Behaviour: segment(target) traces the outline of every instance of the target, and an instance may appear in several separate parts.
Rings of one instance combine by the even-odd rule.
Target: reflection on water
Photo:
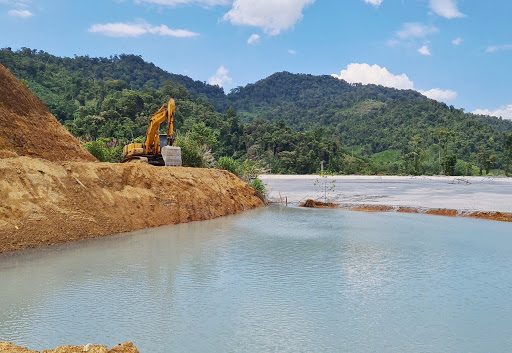
[[[38,250],[0,255],[0,339],[40,350],[64,344],[84,344],[90,342],[112,346],[123,341],[133,341],[142,352],[266,352],[471,351],[476,352],[507,351],[512,345],[512,302],[509,298],[512,288],[512,225],[504,223],[415,215],[384,213],[361,213],[336,210],[317,210],[270,207],[212,221],[186,224]]]

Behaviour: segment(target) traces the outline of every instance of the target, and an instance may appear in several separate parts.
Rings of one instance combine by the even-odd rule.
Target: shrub
[[[91,141],[86,143],[85,146],[88,151],[101,162],[106,162],[110,161],[110,152],[105,142],[101,140],[97,140],[95,141]]]
[[[202,161],[201,155],[200,146],[189,138],[187,134],[184,136],[178,136],[175,141],[174,145],[181,148],[182,161],[184,166],[193,167],[201,167]]]
[[[265,195],[266,191],[265,187],[263,183],[259,178],[255,178],[250,184],[251,188],[252,187],[261,194],[264,195]]]
[[[96,140],[85,143],[85,148],[95,157],[102,162],[108,162],[117,163],[122,160],[123,145],[119,144],[115,139],[111,140],[104,138],[99,138]]]
[[[240,176],[240,163],[236,161],[231,157],[220,157],[218,161],[218,165],[220,169],[223,169],[228,171],[238,176]]]

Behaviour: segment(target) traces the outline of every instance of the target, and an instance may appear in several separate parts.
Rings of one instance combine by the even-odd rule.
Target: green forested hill
[[[232,106],[238,111],[240,116],[250,119],[259,117],[274,121],[282,120],[291,126],[300,129],[308,129],[319,126],[332,128],[343,144],[350,146],[359,146],[368,154],[380,152],[387,149],[404,148],[413,136],[418,134],[430,144],[435,143],[435,128],[446,128],[454,132],[459,145],[467,145],[461,153],[465,155],[471,150],[477,150],[480,142],[507,132],[512,132],[512,121],[486,116],[466,114],[461,110],[430,99],[413,90],[400,90],[374,85],[351,84],[330,76],[316,76],[283,72],[275,74],[256,83],[235,89],[228,96]]]
[[[463,110],[456,110],[451,106],[429,99],[418,92],[413,90],[401,90],[375,85],[350,84],[345,81],[327,75],[317,76],[306,74],[294,74],[287,72],[280,72],[252,84],[234,89],[228,94],[229,104],[249,117],[256,115],[272,120],[284,120],[294,126],[305,128],[315,125],[331,125],[348,116],[370,114],[374,116],[381,115],[405,104],[419,107],[409,113],[417,114],[418,110],[444,114],[448,116],[455,115],[463,112]],[[501,131],[507,132],[512,131],[512,121],[486,116],[477,116],[467,113],[468,117],[495,127]],[[414,124],[414,120],[407,121],[405,117],[400,117],[402,123]],[[414,115],[406,118],[414,118]]]
[[[143,135],[149,116],[171,96],[177,100],[177,132],[181,144],[196,154],[190,156],[189,165],[212,164],[221,157],[234,157],[239,167],[250,162],[277,173],[315,173],[323,159],[329,171],[347,173],[431,173],[462,174],[486,172],[493,168],[506,169],[512,143],[506,143],[512,129],[512,122],[492,117],[476,116],[431,100],[413,90],[397,90],[374,85],[354,85],[329,76],[277,73],[254,84],[236,88],[226,95],[222,89],[184,76],[168,73],[135,55],[121,55],[108,58],[92,58],[88,57],[60,58],[44,52],[24,48],[16,52],[8,48],[0,50],[0,62],[28,85],[76,137],[105,154],[104,159],[116,159],[121,146],[130,140]]]
[[[119,90],[128,89],[132,90],[155,89],[161,88],[169,81],[184,86],[193,97],[202,97],[220,101],[225,100],[224,90],[219,87],[196,81],[187,76],[169,73],[151,63],[145,62],[140,56],[124,54],[107,58],[92,58],[88,56],[76,56],[72,58],[61,58],[42,51],[25,48],[15,52],[6,47],[0,51],[0,62],[19,78],[27,80],[31,89],[39,96],[45,98],[54,114],[60,120],[64,120],[72,115],[73,108],[67,105],[63,101],[77,100],[80,105],[84,105],[85,101],[91,99],[91,95],[102,95],[102,89],[107,90],[111,88]]]
[[[503,165],[504,144],[505,138],[512,130],[512,121],[494,117],[469,114],[460,109],[430,99],[413,90],[400,90],[374,85],[351,84],[330,76],[318,76],[281,72],[252,84],[232,90],[228,97],[231,104],[244,120],[263,118],[274,122],[281,121],[299,130],[305,130],[320,126],[329,128],[342,145],[353,148],[364,157],[387,151],[400,150],[403,158],[409,153],[413,153],[412,158],[416,158],[414,149],[421,150],[423,163],[430,159],[430,169],[434,170],[436,150],[476,164],[492,155],[493,165]]]

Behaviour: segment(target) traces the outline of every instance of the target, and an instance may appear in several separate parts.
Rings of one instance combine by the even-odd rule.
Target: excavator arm
[[[167,114],[167,145],[169,146],[173,146],[175,139],[174,131],[175,117],[175,101],[171,98],[168,103]]]
[[[150,121],[147,128],[145,144],[145,154],[151,154],[155,153],[155,138],[157,135],[160,125],[165,121],[167,121],[167,136],[168,140],[167,144],[172,146],[174,139],[174,129],[175,107],[175,103],[174,99],[170,99],[167,105],[163,105],[156,113],[151,116]]]

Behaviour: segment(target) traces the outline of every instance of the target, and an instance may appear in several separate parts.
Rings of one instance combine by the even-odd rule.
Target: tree
[[[440,127],[442,128],[436,128],[435,130],[435,134],[438,140],[438,142],[441,148],[440,147],[439,154],[439,160],[438,158],[440,170],[442,166],[443,168],[443,173],[447,175],[447,171],[446,167],[448,166],[447,161],[448,150],[448,146],[450,139],[454,136],[454,132],[444,127]],[[443,163],[441,163],[441,149],[442,149],[444,153],[443,152],[444,158]]]
[[[512,152],[512,133],[510,133],[506,138],[504,144],[506,151],[505,150],[506,156],[506,165],[505,172],[506,176],[509,176],[509,171]]]
[[[409,146],[410,152],[404,156],[405,161],[407,166],[409,161],[412,161],[412,168],[411,173],[415,175],[419,175],[423,173],[423,160],[425,156],[425,151],[420,147],[424,140],[419,135],[415,135],[409,142]]]
[[[455,168],[457,161],[457,157],[455,154],[452,154],[445,156],[444,162],[444,166],[445,174],[448,175],[452,176],[455,175]]]
[[[497,158],[498,157],[494,154],[490,154],[484,147],[482,147],[477,157],[478,157],[479,174],[482,175],[482,171],[485,170],[486,175],[488,174],[491,168],[495,165]]]

